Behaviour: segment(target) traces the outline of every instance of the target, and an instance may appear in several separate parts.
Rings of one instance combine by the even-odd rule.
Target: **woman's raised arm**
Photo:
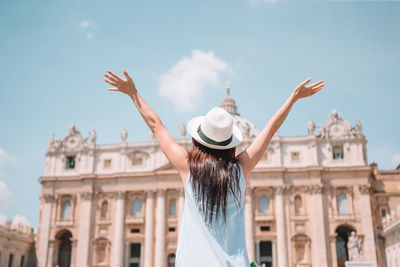
[[[118,76],[111,71],[107,71],[109,75],[105,74],[103,75],[108,79],[103,79],[115,88],[108,88],[109,91],[118,91],[128,95],[132,100],[146,123],[158,141],[161,148],[164,153],[169,160],[179,172],[183,182],[185,184],[189,170],[188,163],[187,164],[188,153],[186,149],[179,145],[162,123],[159,117],[155,112],[145,101],[138,92],[132,79],[126,71],[124,71],[125,79]]]
[[[305,85],[312,80],[309,78],[303,82],[296,87],[290,96],[287,100],[281,107],[278,111],[270,120],[258,136],[254,140],[249,147],[238,156],[242,161],[244,163],[243,170],[245,177],[250,173],[259,161],[265,152],[267,148],[270,141],[275,133],[280,127],[288,115],[293,105],[298,99],[308,97],[316,93],[324,87],[323,80],[320,81],[308,86]]]

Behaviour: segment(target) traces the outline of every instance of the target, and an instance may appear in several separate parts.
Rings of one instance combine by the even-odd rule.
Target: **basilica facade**
[[[52,135],[46,157],[45,174],[39,178],[42,188],[40,199],[40,216],[36,244],[38,266],[43,267],[63,266],[158,267],[174,266],[180,222],[184,206],[184,188],[178,173],[170,164],[154,138],[141,142],[127,142],[127,130],[121,131],[121,142],[117,144],[97,144],[95,131],[85,138],[73,124],[64,138],[56,139]],[[325,124],[317,125],[310,119],[307,126],[308,132],[305,136],[274,136],[265,154],[247,180],[245,206],[245,222],[246,244],[250,262],[255,261],[259,266],[300,267],[343,267],[346,260],[370,262],[374,266],[382,266],[377,244],[378,240],[374,223],[375,211],[372,206],[373,194],[371,188],[371,166],[367,165],[366,140],[359,122],[352,126],[336,111],[331,111]],[[258,133],[253,124],[238,114],[235,101],[231,96],[228,88],[226,96],[220,105],[231,114],[244,135],[244,141],[238,148],[238,154],[247,147]],[[178,143],[190,151],[191,143],[182,125]]]

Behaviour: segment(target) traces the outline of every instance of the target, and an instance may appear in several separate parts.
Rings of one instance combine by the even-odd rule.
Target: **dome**
[[[242,133],[244,137],[244,138],[255,137],[259,132],[253,124],[253,123],[242,117],[237,113],[237,106],[235,101],[230,94],[230,89],[229,82],[226,87],[227,92],[225,97],[221,102],[221,107],[233,116],[234,122],[235,125],[238,126]]]

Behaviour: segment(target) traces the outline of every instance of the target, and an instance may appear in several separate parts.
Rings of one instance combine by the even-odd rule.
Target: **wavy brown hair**
[[[209,148],[192,139],[193,144],[188,159],[189,167],[192,179],[192,188],[198,203],[201,203],[202,211],[206,221],[210,225],[212,225],[213,219],[218,220],[222,213],[224,220],[226,224],[226,209],[229,192],[231,192],[235,199],[235,202],[238,203],[237,191],[241,197],[239,181],[240,177],[240,164],[243,164],[235,155],[236,149],[232,148],[223,150]],[[214,210],[216,214],[214,219]]]

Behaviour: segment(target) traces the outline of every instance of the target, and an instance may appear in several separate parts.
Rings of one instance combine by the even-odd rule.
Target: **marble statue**
[[[126,143],[127,138],[128,134],[127,130],[124,128],[121,132],[122,143]]]
[[[184,124],[181,124],[180,127],[180,134],[182,139],[185,139],[186,135],[186,130]]]
[[[361,255],[362,251],[362,247],[361,245],[362,239],[359,237],[355,231],[352,231],[350,236],[349,237],[347,245],[348,253],[349,257],[349,261],[355,261],[359,259]]]
[[[91,144],[95,144],[96,142],[97,135],[96,134],[95,130],[93,129],[90,134]]]
[[[312,119],[311,117],[308,122],[308,135],[314,135],[314,131],[316,127],[316,126],[313,120]]]

